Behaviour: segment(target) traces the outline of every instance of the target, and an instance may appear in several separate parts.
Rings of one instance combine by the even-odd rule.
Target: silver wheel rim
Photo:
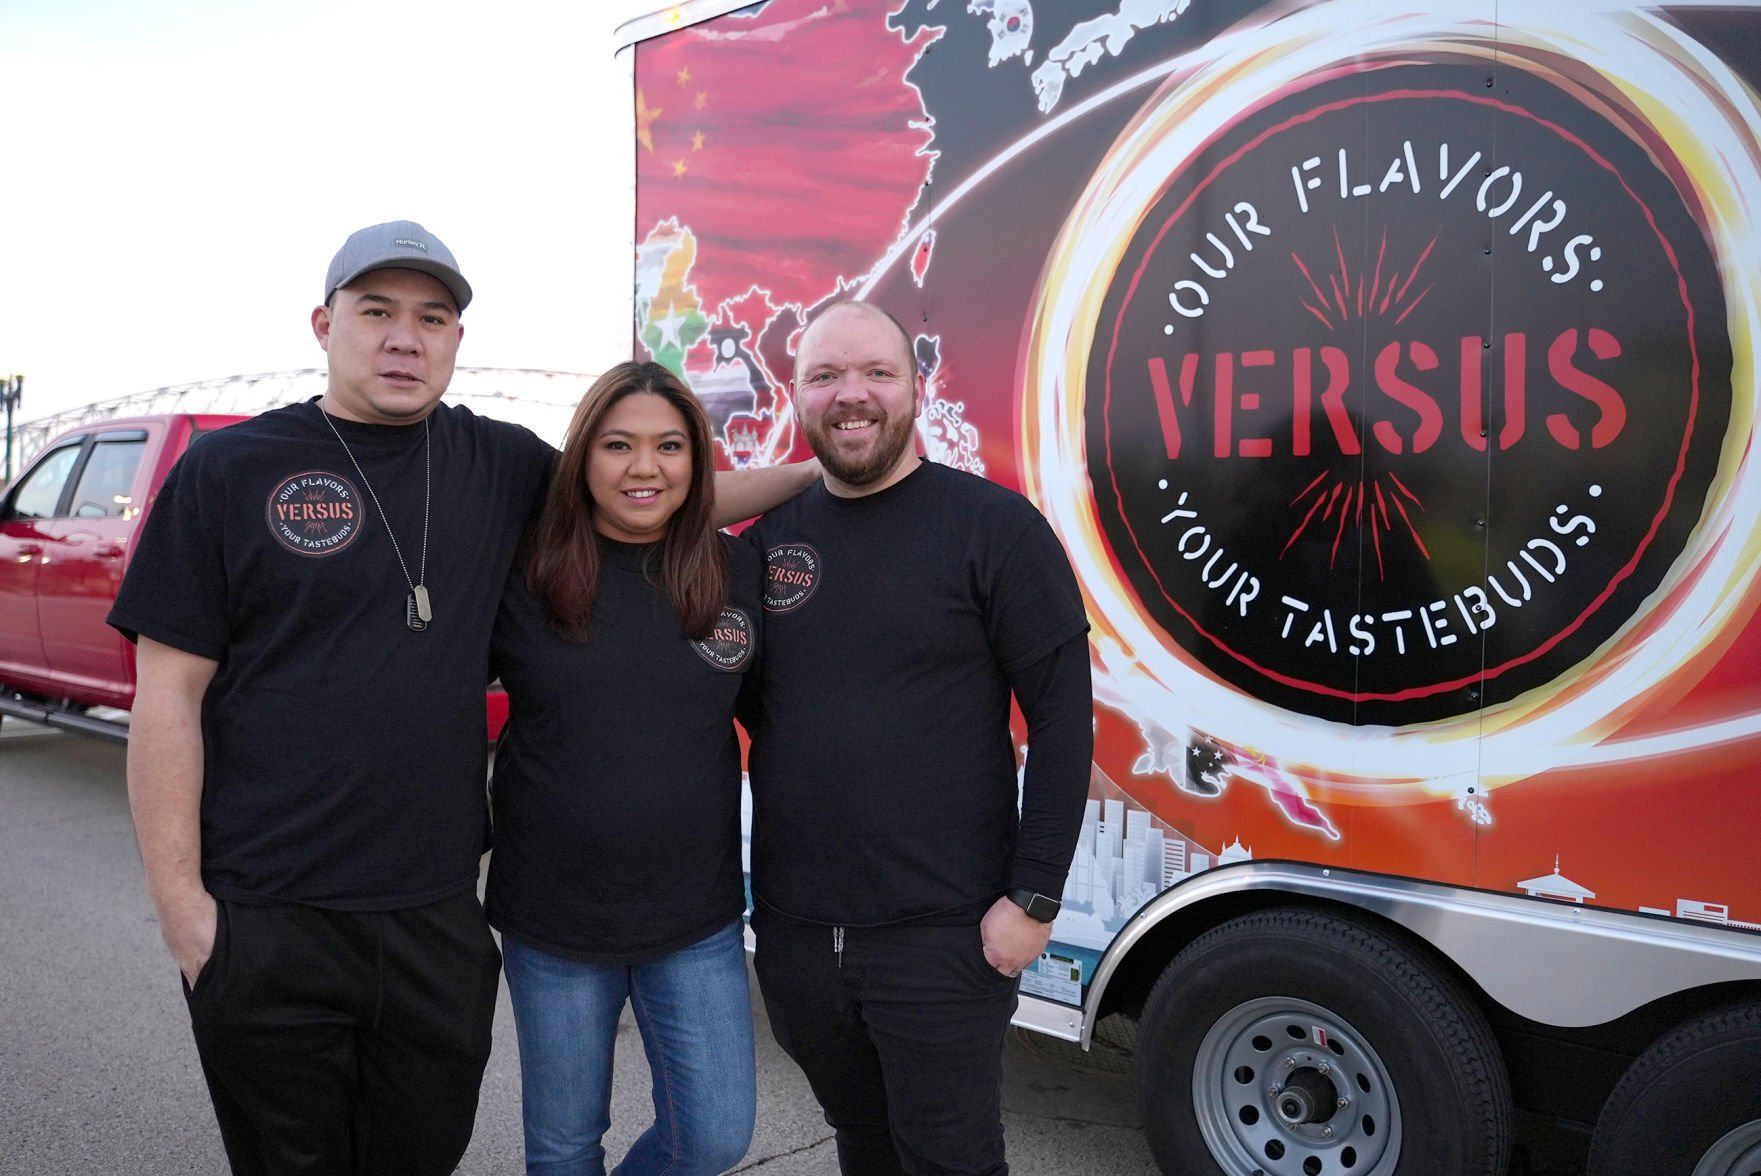
[[[1733,1129],[1714,1144],[1702,1157],[1693,1170],[1692,1176],[1761,1176],[1761,1118]]]
[[[1401,1129],[1398,1098],[1385,1066],[1364,1037],[1343,1018],[1314,1003],[1292,997],[1264,997],[1245,1002],[1218,1019],[1200,1044],[1194,1064],[1192,1095],[1197,1123],[1214,1159],[1232,1176],[1385,1176],[1393,1172],[1400,1153]]]

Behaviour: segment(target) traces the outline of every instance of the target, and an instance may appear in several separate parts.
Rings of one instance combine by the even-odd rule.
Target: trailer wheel
[[[1173,959],[1151,992],[1138,1030],[1137,1081],[1141,1118],[1160,1170],[1185,1176],[1218,1172],[1233,1176],[1383,1176],[1397,1171],[1460,1176],[1504,1176],[1511,1158],[1513,1110],[1505,1068],[1486,1021],[1454,980],[1420,955],[1357,919],[1306,910],[1274,909],[1240,917],[1197,938]]]
[[[1603,1106],[1593,1134],[1589,1167],[1590,1176],[1626,1176],[1642,1172],[1678,1172],[1695,1176],[1761,1176],[1761,1004],[1731,1005],[1682,1024],[1657,1041],[1633,1062]]]

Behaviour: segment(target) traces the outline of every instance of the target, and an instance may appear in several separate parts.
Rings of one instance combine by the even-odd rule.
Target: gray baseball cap
[[[335,291],[371,271],[389,268],[408,269],[428,274],[445,285],[453,297],[458,311],[462,312],[473,297],[471,288],[459,271],[456,261],[444,243],[416,222],[400,220],[363,228],[351,234],[333,258],[327,271],[323,302],[328,305]]]

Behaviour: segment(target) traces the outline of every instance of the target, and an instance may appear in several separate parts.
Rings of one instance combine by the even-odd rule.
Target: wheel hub
[[[1331,1080],[1316,1067],[1302,1066],[1292,1072],[1287,1083],[1273,1098],[1273,1107],[1278,1117],[1287,1127],[1294,1128],[1314,1123],[1322,1123],[1334,1117],[1336,1111],[1349,1103]]]
[[[1195,1060],[1192,1098],[1197,1122],[1213,1156],[1230,1176],[1390,1176],[1398,1160],[1401,1131],[1398,1099],[1385,1067],[1372,1047],[1344,1019],[1320,1006],[1292,997],[1266,997],[1246,1002],[1219,1019],[1200,1044]]]

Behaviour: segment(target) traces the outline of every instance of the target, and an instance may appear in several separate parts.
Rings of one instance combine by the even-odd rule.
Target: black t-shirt
[[[197,440],[172,469],[146,522],[109,622],[132,639],[139,635],[220,662],[203,702],[202,876],[211,894],[242,902],[293,902],[338,909],[396,909],[429,903],[473,886],[487,837],[484,692],[490,633],[515,544],[545,485],[554,451],[527,430],[442,404],[431,414],[432,480],[426,572],[433,622],[421,633],[406,625],[407,584],[378,506],[314,400],[272,411]],[[369,426],[332,417],[376,493],[413,577],[421,577],[425,499],[425,426]]]
[[[750,761],[754,801],[752,879],[755,902],[790,918],[858,926],[922,919],[974,919],[1020,875],[1013,860],[1017,847],[1017,765],[1009,727],[1010,678],[1086,631],[1086,618],[1070,564],[1050,527],[1027,499],[981,478],[924,461],[903,480],[871,496],[840,499],[818,484],[761,518],[746,534],[767,560],[761,706]],[[1088,755],[1078,747],[1051,820],[1060,861],[1034,874],[1043,893],[1060,894],[1086,791]],[[1091,737],[1086,690],[1064,691],[1079,719],[1075,742]],[[1086,652],[1073,663],[1086,686]]]
[[[755,680],[760,651],[762,566],[754,550],[724,535],[730,574],[730,596],[709,638],[688,639],[658,577],[660,544],[631,545],[600,538],[600,577],[587,641],[571,643],[554,631],[518,569],[511,573],[493,638],[492,662],[510,696],[510,721],[497,752],[493,786],[496,839],[487,890],[487,914],[496,927],[553,954],[592,963],[636,963],[683,948],[738,918],[744,909],[740,823],[741,762],[733,721],[742,689]]]

